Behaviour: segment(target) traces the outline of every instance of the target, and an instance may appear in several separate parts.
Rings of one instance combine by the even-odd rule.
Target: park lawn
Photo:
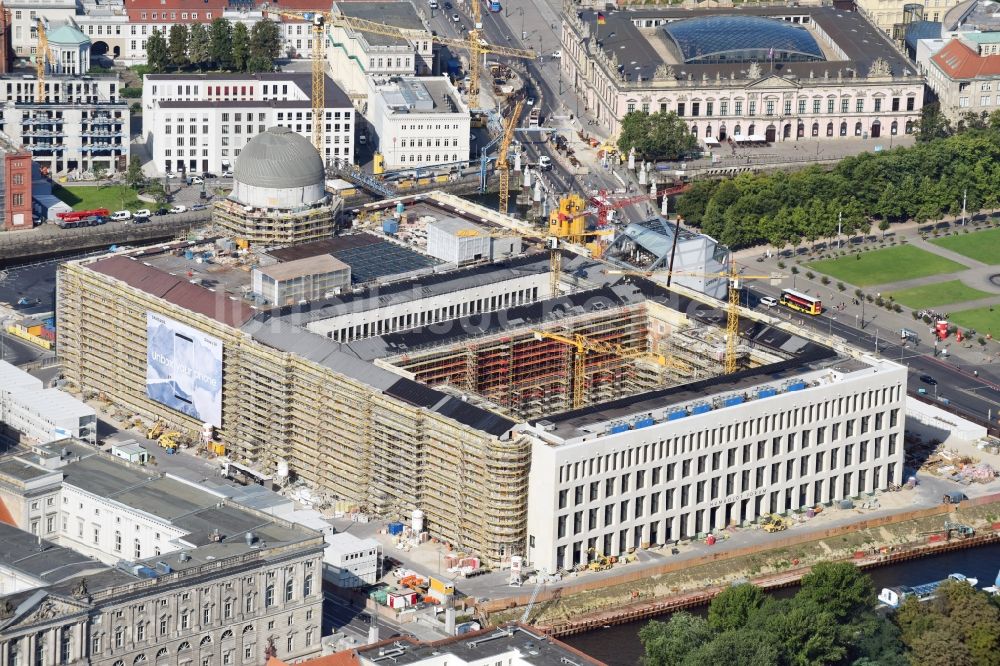
[[[864,287],[965,270],[966,266],[914,247],[903,245],[846,257],[812,262],[806,265],[814,270],[859,287]]]
[[[945,249],[956,252],[975,260],[991,265],[1000,264],[1000,229],[992,229],[988,230],[972,232],[933,240],[931,242]]]
[[[1000,307],[995,306],[992,312],[988,307],[949,313],[949,321],[965,329],[976,329],[978,336],[984,336],[989,333],[995,340],[1000,334]]]
[[[944,282],[906,289],[890,293],[894,300],[913,309],[920,309],[931,308],[947,304],[964,302],[992,296],[993,294],[970,287],[958,280]]]
[[[125,194],[124,209],[122,205],[122,186],[114,185],[101,187],[97,186],[77,186],[65,187],[54,183],[53,194],[76,210],[88,210],[105,208],[112,212],[125,209],[133,210],[150,207],[146,203],[139,200],[136,191],[130,188],[124,188]]]

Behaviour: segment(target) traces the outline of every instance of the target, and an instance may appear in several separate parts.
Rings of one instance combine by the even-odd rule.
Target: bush
[[[785,266],[785,262],[779,260],[777,263],[778,268],[780,269],[784,269],[786,265]]]
[[[140,102],[134,102],[130,107],[130,113],[135,114],[140,114],[142,110]]]
[[[821,277],[821,282],[823,285],[827,285],[831,282],[830,278],[825,275]]]
[[[149,65],[145,64],[141,64],[137,65],[134,65],[128,68],[141,78],[144,74],[152,73],[152,69]]]
[[[811,271],[807,271],[806,276],[807,278],[811,280],[815,278],[815,274]]]
[[[868,303],[869,302],[870,303],[874,301],[874,299],[872,295],[868,294],[865,297]]]
[[[919,316],[917,312],[915,311],[911,311],[911,315],[914,320],[918,320],[919,318]]]
[[[121,91],[122,96],[128,98],[141,98],[142,94],[142,87],[140,86],[138,87],[128,86],[122,88]]]
[[[796,266],[792,266],[790,270],[791,273],[793,274],[797,274],[800,272],[798,267]]]
[[[884,306],[885,302],[883,298],[879,296],[879,297],[876,298],[875,303],[878,307],[880,307]]]
[[[979,336],[981,337],[978,337],[977,341],[981,346],[985,346],[987,341],[986,340],[983,336]]]
[[[842,282],[838,282],[837,285],[838,290],[842,292],[846,290],[846,285]]]
[[[859,299],[864,297],[864,295],[863,291],[859,288],[855,289],[854,293],[855,297],[859,298]]]

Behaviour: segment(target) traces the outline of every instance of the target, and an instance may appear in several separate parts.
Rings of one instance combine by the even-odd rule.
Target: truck
[[[57,219],[53,222],[62,229],[102,225],[108,221],[106,217],[94,215],[80,218],[64,219]]]
[[[529,112],[528,123],[529,128],[535,128],[539,127],[541,118],[541,110],[537,107],[535,107]]]

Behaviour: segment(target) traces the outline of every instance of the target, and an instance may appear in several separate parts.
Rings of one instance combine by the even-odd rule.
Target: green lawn
[[[836,259],[823,260],[806,264],[814,270],[859,287],[883,284],[939,274],[961,271],[967,267],[923,250],[904,245]]]
[[[131,189],[116,185],[102,187],[96,186],[84,186],[66,187],[56,184],[53,188],[53,194],[76,210],[85,210],[105,208],[113,212],[123,209],[122,193],[124,189],[124,209],[133,210],[152,207],[139,200],[135,191]]]
[[[994,306],[992,313],[988,307],[958,312],[949,314],[949,321],[965,329],[971,328],[976,330],[978,335],[984,336],[988,333],[992,334],[994,340],[1000,336],[1000,307]]]
[[[889,294],[898,302],[911,308],[916,309],[932,308],[936,306],[973,300],[992,296],[993,294],[966,286],[965,284],[958,280],[950,281],[902,290]]]
[[[987,264],[1000,264],[1000,229],[989,229],[991,230],[980,231],[937,239],[929,241],[939,246]]]

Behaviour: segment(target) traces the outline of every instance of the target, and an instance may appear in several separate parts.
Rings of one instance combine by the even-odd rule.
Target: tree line
[[[177,24],[171,26],[167,35],[155,29],[146,44],[147,64],[151,73],[155,73],[192,68],[242,72],[268,72],[274,70],[274,61],[280,56],[281,38],[279,25],[271,20],[259,20],[250,28],[242,22],[233,23],[225,19],[217,18],[207,25],[196,23],[191,25]]]
[[[875,223],[884,231],[893,223],[910,220],[923,221],[961,212],[964,197],[969,211],[1000,207],[1000,114],[963,118],[954,130],[933,108],[924,116],[915,146],[843,158],[831,171],[816,165],[796,172],[776,172],[768,174],[742,174],[728,181],[695,181],[689,190],[679,198],[677,210],[686,222],[734,249],[766,243],[779,247],[836,236],[839,227],[843,233],[868,232]]]
[[[674,613],[668,622],[652,621],[639,632],[644,649],[643,666],[700,666],[704,664],[738,664],[742,666],[997,666],[1000,662],[1000,608],[994,600],[967,584],[950,581],[942,584],[934,601],[922,603],[910,596],[893,616],[876,613],[876,595],[869,577],[851,563],[820,563],[802,579],[800,590],[790,599],[772,598],[748,582],[728,588],[712,600],[706,619],[684,612]]]

